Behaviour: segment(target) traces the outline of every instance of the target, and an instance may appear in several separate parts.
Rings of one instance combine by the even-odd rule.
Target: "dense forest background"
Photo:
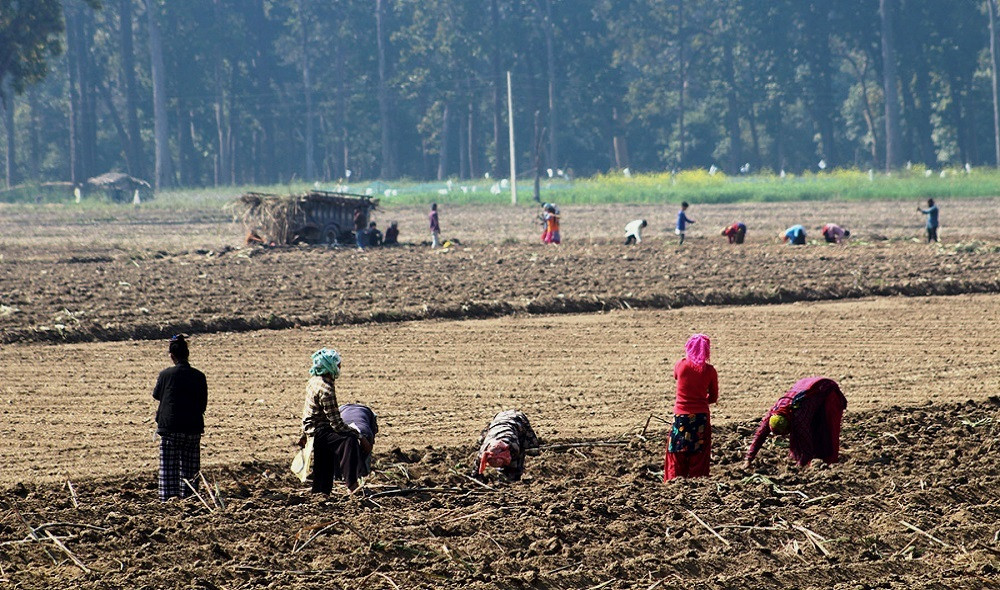
[[[503,176],[507,173],[507,71],[511,72],[519,170],[553,168],[581,175],[614,169],[657,170],[715,166],[729,173],[846,167],[892,169],[909,161],[927,166],[998,164],[992,0],[104,0],[0,0],[0,72],[5,142],[0,140],[7,186],[27,181],[83,179],[115,169],[166,187],[373,179]]]

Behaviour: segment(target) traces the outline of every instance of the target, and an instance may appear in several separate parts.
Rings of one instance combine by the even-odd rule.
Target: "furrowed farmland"
[[[534,209],[471,205],[441,208],[442,236],[453,244],[432,251],[423,206],[390,207],[375,214],[380,227],[399,221],[401,247],[364,249],[315,246],[251,247],[225,213],[142,209],[69,215],[57,207],[0,209],[0,583],[11,587],[390,588],[681,588],[695,583],[712,588],[986,588],[1000,585],[1000,242],[995,229],[997,198],[942,202],[942,243],[927,244],[913,203],[877,202],[701,205],[688,212],[695,220],[682,247],[673,233],[674,205],[569,205],[562,207],[562,246],[543,246]],[[371,473],[358,494],[313,495],[288,470],[299,433],[311,352],[336,347],[343,359],[337,399],[369,405],[380,419]],[[168,360],[166,339],[179,332],[190,334],[191,361],[208,379],[200,497],[158,502],[153,384]],[[761,416],[798,378],[822,374],[837,381],[847,398],[839,463],[794,467],[782,439],[769,439],[749,470],[742,459]],[[674,396],[673,366],[694,332],[710,334],[719,381],[710,477],[662,482],[664,451]],[[471,479],[479,432],[499,410],[524,410],[543,444],[519,482]],[[844,245],[824,243],[817,227],[834,219],[853,232]],[[641,245],[625,247],[621,227],[636,217],[650,221]],[[778,232],[795,223],[806,225],[808,244],[796,247],[779,244]],[[728,245],[719,231],[736,220],[749,225],[746,244]]]

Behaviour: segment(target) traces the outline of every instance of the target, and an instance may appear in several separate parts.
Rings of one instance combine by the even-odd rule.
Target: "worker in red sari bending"
[[[836,463],[839,458],[839,442],[842,418],[847,402],[837,383],[831,379],[823,377],[810,377],[799,380],[784,394],[764,416],[755,434],[746,456],[746,467],[749,468],[768,435],[789,436],[789,455],[797,464],[804,467],[817,457],[828,463]]]
[[[716,370],[710,363],[710,338],[703,334],[694,334],[686,343],[686,356],[675,364],[674,375],[677,382],[674,417],[665,455],[664,482],[679,477],[694,477],[707,476],[709,472],[711,444],[711,430],[709,405],[718,401],[718,378]]]

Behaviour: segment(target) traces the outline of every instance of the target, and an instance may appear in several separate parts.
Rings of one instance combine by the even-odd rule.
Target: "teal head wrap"
[[[309,371],[310,375],[318,376],[321,375],[329,375],[335,379],[339,376],[341,358],[337,350],[324,348],[312,354],[312,366]]]

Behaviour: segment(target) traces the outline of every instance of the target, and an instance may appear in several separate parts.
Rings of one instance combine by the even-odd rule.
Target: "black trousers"
[[[313,467],[313,477],[312,492],[331,494],[334,479],[345,481],[350,490],[356,489],[358,485],[359,470],[362,463],[361,450],[358,438],[349,434],[343,434],[335,432],[328,426],[323,425],[316,429],[314,436]]]
[[[937,232],[937,228],[928,227],[927,232],[928,242],[938,242]]]
[[[629,245],[637,243],[634,235],[629,235],[626,239],[624,243],[626,244],[624,245]]]

